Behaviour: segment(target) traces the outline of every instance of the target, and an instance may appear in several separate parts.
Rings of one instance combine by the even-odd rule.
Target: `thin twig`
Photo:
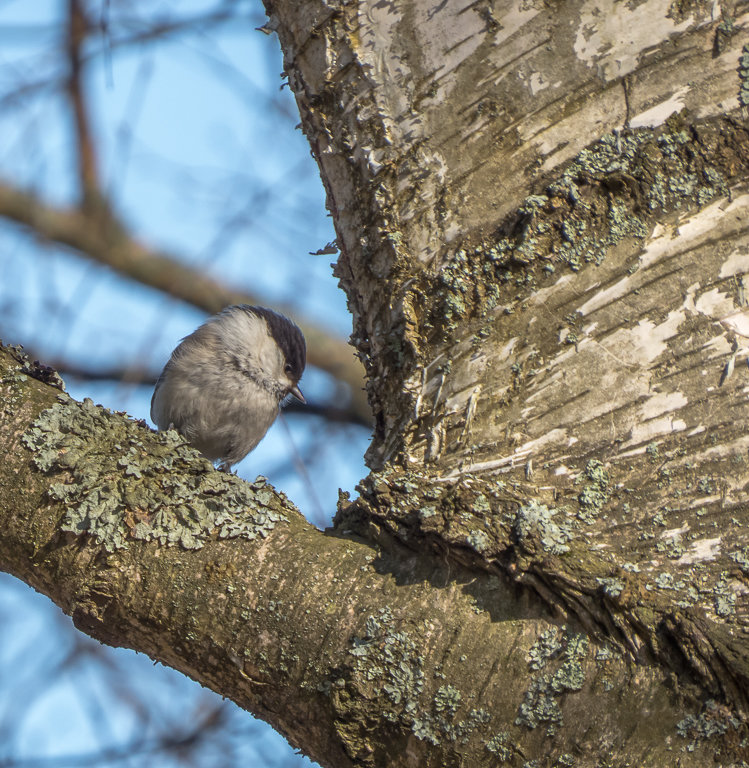
[[[69,64],[69,74],[67,88],[74,117],[80,182],[83,204],[95,204],[101,197],[98,168],[86,101],[84,92],[82,50],[88,31],[88,23],[80,0],[69,0],[67,40],[67,56]]]

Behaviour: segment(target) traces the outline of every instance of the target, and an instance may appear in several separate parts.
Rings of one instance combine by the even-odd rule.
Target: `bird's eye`
[[[291,374],[292,372],[292,365],[290,364],[286,364],[284,370],[286,374]]]

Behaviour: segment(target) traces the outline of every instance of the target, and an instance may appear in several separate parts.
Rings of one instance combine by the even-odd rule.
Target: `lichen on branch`
[[[217,471],[174,430],[154,435],[142,422],[135,422],[96,406],[88,397],[80,404],[65,394],[59,394],[57,403],[41,413],[22,437],[23,444],[32,452],[34,465],[45,474],[58,476],[59,480],[50,484],[48,492],[51,499],[64,503],[66,512],[60,526],[62,530],[77,534],[89,533],[110,552],[126,546],[129,539],[180,545],[187,549],[201,548],[208,537],[253,539],[267,536],[276,525],[287,520],[275,495],[260,476],[252,485]],[[144,432],[149,434],[148,446],[143,442]]]

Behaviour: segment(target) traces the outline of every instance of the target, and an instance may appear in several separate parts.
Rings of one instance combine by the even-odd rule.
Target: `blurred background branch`
[[[34,195],[0,181],[0,216],[28,228],[33,235],[73,249],[82,255],[111,268],[123,275],[212,314],[231,304],[245,303],[265,305],[268,300],[255,294],[233,289],[173,256],[151,250],[131,237],[128,231],[114,216],[95,179],[93,153],[88,147],[88,130],[81,127],[85,120],[77,121],[79,142],[80,172],[84,200],[79,208],[65,210],[45,205]],[[328,403],[311,401],[311,409],[296,409],[300,414],[323,415],[328,411],[339,421],[347,420],[367,427],[372,421],[363,387],[363,368],[346,342],[312,323],[299,318],[293,306],[275,303],[274,308],[295,319],[306,337],[308,363],[330,374],[349,391],[349,404],[344,407]],[[132,377],[125,367],[119,380],[134,383],[150,383],[156,379],[150,376],[145,380]],[[73,372],[76,366],[57,361],[61,371]],[[85,378],[101,378],[91,371]],[[117,369],[107,369],[114,375]]]

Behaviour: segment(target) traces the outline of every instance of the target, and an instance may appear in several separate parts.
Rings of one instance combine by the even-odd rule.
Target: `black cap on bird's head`
[[[248,305],[241,305],[244,310],[252,313],[264,319],[270,334],[278,346],[285,358],[285,364],[284,371],[291,384],[287,391],[303,403],[307,402],[298,386],[298,384],[306,365],[306,345],[304,337],[298,326],[286,317],[268,308]]]

